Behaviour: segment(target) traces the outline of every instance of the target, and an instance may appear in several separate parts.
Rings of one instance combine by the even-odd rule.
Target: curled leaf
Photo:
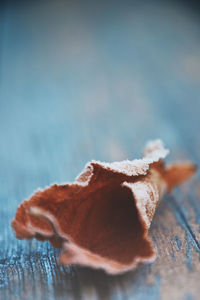
[[[189,178],[195,171],[195,167],[192,163],[173,164],[167,169],[163,160],[168,153],[159,139],[147,144],[142,159],[109,163],[104,163],[97,161],[90,162],[76,179],[74,183],[70,183],[59,185],[55,184],[43,190],[39,190],[18,207],[15,218],[11,223],[17,238],[24,239],[36,238],[40,240],[49,240],[53,246],[62,248],[59,259],[60,263],[67,265],[73,264],[89,266],[95,268],[102,268],[109,273],[115,274],[127,271],[135,267],[138,263],[154,261],[155,252],[151,241],[148,236],[148,231],[157,206],[163,194]]]

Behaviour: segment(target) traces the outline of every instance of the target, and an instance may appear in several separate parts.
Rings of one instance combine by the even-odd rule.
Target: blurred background
[[[141,153],[143,146],[148,139],[161,138],[172,151],[170,160],[184,158],[191,159],[196,162],[200,161],[200,127],[199,123],[200,103],[200,27],[198,3],[189,1],[66,1],[62,0],[20,1],[1,1],[0,8],[0,135],[1,139],[0,154],[0,209],[2,226],[0,236],[2,264],[2,286],[5,292],[5,287],[12,283],[20,292],[16,277],[7,270],[21,259],[22,270],[31,249],[39,249],[45,258],[55,253],[49,245],[34,242],[35,248],[21,241],[16,241],[9,225],[18,204],[38,187],[43,187],[54,182],[72,181],[88,160],[95,159],[106,161],[133,159]],[[158,287],[154,287],[152,299],[156,299]],[[46,280],[49,285],[49,274],[46,269]]]

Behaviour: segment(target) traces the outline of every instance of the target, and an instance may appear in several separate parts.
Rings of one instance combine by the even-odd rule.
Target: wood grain
[[[117,300],[166,299],[183,300],[199,299],[200,289],[200,216],[199,175],[190,183],[184,185],[173,194],[165,197],[159,207],[150,230],[151,237],[157,249],[157,259],[152,265],[143,265],[136,270],[120,276],[110,276],[101,271],[97,271],[85,268],[59,266],[56,259],[58,252],[47,243],[20,241],[15,238],[10,226],[10,222],[14,215],[17,205],[39,187],[44,187],[54,182],[72,181],[88,160],[95,159],[111,161],[138,157],[146,140],[160,137],[171,150],[170,160],[189,159],[200,165],[200,127],[199,123],[200,101],[200,47],[198,9],[189,4],[151,1],[151,4],[144,1],[106,2],[44,1],[1,1],[0,14],[0,128],[1,132],[0,163],[0,300],[33,299],[94,299]]]

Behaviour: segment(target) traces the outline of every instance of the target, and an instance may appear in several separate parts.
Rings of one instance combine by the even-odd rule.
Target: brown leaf
[[[163,194],[190,177],[196,171],[192,163],[173,164],[167,169],[163,160],[169,151],[163,148],[161,140],[148,143],[143,158],[138,160],[109,163],[94,161],[88,163],[83,171],[77,178],[74,183],[69,183],[62,185],[55,184],[43,190],[38,190],[29,200],[25,200],[18,208],[15,218],[11,223],[17,238],[24,239],[36,238],[40,240],[49,240],[53,246],[63,248],[59,260],[63,264],[74,264],[90,266],[96,268],[102,268],[109,273],[115,274],[124,272],[133,268],[139,263],[153,261],[155,257],[153,246],[148,236],[148,230],[156,208]]]

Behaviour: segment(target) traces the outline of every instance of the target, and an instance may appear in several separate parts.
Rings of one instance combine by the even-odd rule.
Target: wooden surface
[[[88,160],[95,159],[110,161],[135,158],[139,156],[143,146],[148,139],[161,137],[171,150],[170,160],[190,159],[200,165],[200,35],[200,28],[198,8],[184,2],[152,1],[108,2],[82,2],[54,0],[48,1],[1,1],[0,16],[0,128],[1,132],[0,161],[0,300],[47,299],[102,299],[109,300],[176,299],[192,300],[200,298],[200,184],[198,175],[190,182],[164,198],[157,211],[150,230],[150,234],[157,250],[157,260],[152,264],[141,266],[135,271],[119,276],[108,276],[102,271],[76,267],[71,268],[59,266],[56,259],[58,252],[47,243],[20,241],[15,238],[10,225],[18,204],[39,187],[44,187],[54,182],[72,181]]]

